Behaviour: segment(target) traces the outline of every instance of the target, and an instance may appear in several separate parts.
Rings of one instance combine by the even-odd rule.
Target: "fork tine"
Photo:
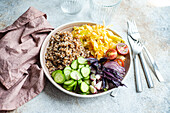
[[[138,32],[137,26],[135,21],[133,19],[134,31],[134,32]]]
[[[135,28],[132,28],[133,26],[132,20],[129,20],[127,21],[128,25],[128,34],[130,37],[131,38],[135,41],[137,40],[132,37],[133,32],[134,34],[133,29]]]
[[[135,33],[136,32],[135,28],[136,29],[134,24],[132,19],[131,21],[132,33]]]
[[[131,34],[132,32],[131,23],[128,19],[128,34]]]
[[[130,23],[131,28],[130,26],[131,29],[131,33],[134,33],[135,31],[135,30],[132,20],[131,19]]]
[[[128,33],[131,37],[132,31],[132,24],[129,20],[128,22]]]

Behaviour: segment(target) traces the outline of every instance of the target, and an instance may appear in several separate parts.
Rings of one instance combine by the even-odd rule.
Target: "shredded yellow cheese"
[[[105,28],[105,25],[100,25],[96,24],[98,25],[83,25],[80,27],[76,27],[76,26],[74,27],[72,32],[73,36],[73,37],[78,38],[80,39],[84,47],[89,49],[90,50],[92,55],[96,58],[99,59],[103,57],[104,57],[105,54],[108,49],[115,49],[117,44],[120,43],[125,43],[123,39],[122,38],[115,35],[110,31],[107,28],[111,26],[106,26]]]

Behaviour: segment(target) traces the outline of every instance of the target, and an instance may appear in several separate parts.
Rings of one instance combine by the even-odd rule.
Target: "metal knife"
[[[143,47],[148,57],[151,64],[152,64],[153,70],[159,82],[164,82],[164,79],[159,71],[159,69],[156,63],[150,53],[145,46]]]

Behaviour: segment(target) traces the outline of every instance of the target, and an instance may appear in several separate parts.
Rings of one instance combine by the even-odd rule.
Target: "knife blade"
[[[144,49],[148,57],[150,62],[152,65],[154,73],[156,76],[159,82],[164,82],[165,81],[159,70],[159,69],[156,63],[150,53],[144,45]]]

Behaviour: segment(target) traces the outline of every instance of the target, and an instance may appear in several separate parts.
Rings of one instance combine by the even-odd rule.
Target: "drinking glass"
[[[121,1],[122,0],[90,0],[90,8],[91,18],[96,22],[100,24],[103,23],[104,20],[106,24],[109,24],[111,21],[115,13],[115,12]]]
[[[71,15],[79,13],[81,10],[82,9],[84,0],[62,0],[61,7],[61,8],[64,13],[71,14]]]

